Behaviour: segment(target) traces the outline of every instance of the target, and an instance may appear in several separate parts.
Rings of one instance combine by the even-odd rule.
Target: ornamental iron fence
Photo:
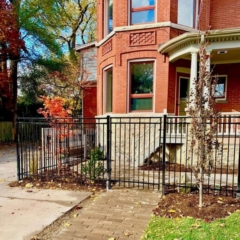
[[[190,147],[191,136],[190,131],[191,124],[189,117],[169,116],[164,115],[160,117],[120,117],[82,118],[60,119],[54,123],[41,118],[17,118],[17,152],[18,174],[18,180],[31,177],[49,180],[60,179],[67,181],[71,180],[83,182],[96,181],[106,182],[107,190],[114,184],[118,186],[155,189],[160,190],[164,193],[173,191],[186,192],[197,190],[197,183],[194,173],[194,167],[197,163],[197,158]],[[204,187],[204,192],[208,193],[221,194],[236,196],[240,189],[239,185],[240,179],[239,169],[240,155],[240,115],[223,115],[218,119],[217,132],[214,137],[216,142],[220,142],[220,146],[212,152],[211,175],[205,176]],[[206,120],[210,123],[211,119]]]

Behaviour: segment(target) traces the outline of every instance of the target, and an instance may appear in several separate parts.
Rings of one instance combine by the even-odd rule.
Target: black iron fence
[[[156,189],[164,192],[175,191],[191,191],[196,189],[196,182],[193,169],[197,162],[197,158],[190,148],[190,120],[186,117],[111,117],[94,118],[92,119],[81,118],[71,119],[65,119],[51,124],[44,119],[34,118],[21,118],[17,119],[18,142],[17,146],[18,154],[18,175],[19,179],[30,177],[50,179],[72,179],[83,182],[90,181],[105,181],[108,189],[112,183],[118,186]],[[222,116],[218,121],[218,131],[215,137],[217,142],[221,142],[221,148],[215,149],[212,156],[214,160],[211,166],[211,175],[205,177],[204,186],[204,191],[208,193],[237,195],[239,185],[240,137],[240,116]]]

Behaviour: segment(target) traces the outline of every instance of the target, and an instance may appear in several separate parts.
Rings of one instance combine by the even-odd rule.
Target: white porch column
[[[197,64],[198,52],[191,52],[191,64],[190,79],[190,93],[191,91],[194,95],[196,93],[195,88],[195,83],[194,85],[196,78],[197,80]],[[190,99],[191,101],[191,96]]]
[[[208,73],[209,78],[210,78],[210,74],[211,76],[210,71],[211,71],[210,66],[211,62],[210,64],[210,59],[211,51],[207,51],[207,54],[209,57],[206,62],[206,70]],[[208,97],[209,97],[209,88],[206,86],[204,89],[204,95]],[[205,107],[207,110],[208,106],[208,102],[205,103]],[[211,79],[206,79],[210,82],[207,83],[211,84]]]

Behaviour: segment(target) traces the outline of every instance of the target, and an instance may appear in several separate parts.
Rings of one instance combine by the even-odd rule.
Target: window
[[[113,73],[112,68],[108,68],[108,69],[104,71],[105,85],[105,94],[104,103],[105,107],[104,105],[105,112],[112,112],[112,85]]]
[[[180,99],[187,99],[187,98],[189,94],[189,78],[181,77],[180,78]]]
[[[221,99],[225,100],[226,99],[227,85],[227,76],[215,76],[217,77],[212,77],[212,81],[216,81],[215,89],[213,89],[213,96],[217,99]]]
[[[198,10],[198,0],[178,0],[178,24],[179,24],[194,28],[195,26],[196,28],[196,14]]]
[[[106,35],[113,31],[113,0],[105,0],[105,35]]]
[[[130,0],[130,9],[131,13],[130,15],[131,19],[130,20],[131,24],[147,23],[156,21],[155,20],[155,0]]]
[[[149,110],[149,111],[153,109],[153,68],[154,64],[152,60],[151,62],[135,62],[130,63],[130,111]]]

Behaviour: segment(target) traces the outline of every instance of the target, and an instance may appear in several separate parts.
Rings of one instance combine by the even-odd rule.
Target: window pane
[[[132,12],[132,17],[131,22],[132,24],[143,23],[150,22],[154,22],[154,10],[145,10],[147,11]]]
[[[226,78],[224,77],[218,77],[217,82],[215,89],[214,96],[217,98],[221,98],[225,97],[225,82]]]
[[[106,112],[112,112],[112,70],[108,70],[110,71],[107,71],[107,90],[106,105]]]
[[[186,26],[193,27],[194,25],[194,13],[195,15],[194,7],[195,3],[194,5],[195,0],[178,0],[178,24],[184,25]]]
[[[108,33],[110,33],[113,29],[113,0],[109,0],[108,3]]]
[[[180,78],[180,97],[181,99],[186,98],[187,98],[188,92],[188,85],[189,79],[185,78]]]
[[[155,4],[155,0],[132,0],[132,8],[140,7],[149,6],[154,6]]]
[[[131,101],[131,110],[152,110],[152,98],[132,98]]]
[[[131,64],[131,93],[134,94],[152,93],[153,91],[153,63],[133,63],[135,64]]]

